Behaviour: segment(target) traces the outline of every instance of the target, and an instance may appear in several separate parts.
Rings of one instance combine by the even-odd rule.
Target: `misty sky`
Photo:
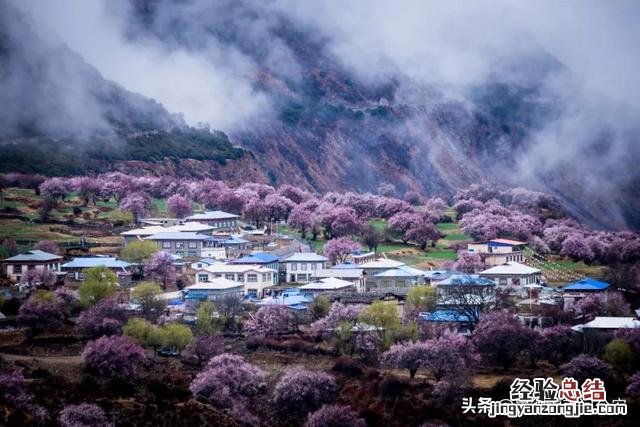
[[[639,112],[640,82],[637,71],[640,67],[640,2],[636,1],[463,1],[336,1],[275,0],[255,2],[255,7],[262,12],[247,27],[274,59],[268,64],[288,73],[297,69],[286,47],[270,39],[267,32],[275,14],[282,14],[309,31],[329,40],[330,50],[341,62],[364,80],[380,78],[399,71],[420,82],[456,89],[467,84],[481,82],[497,70],[497,64],[537,48],[549,52],[570,69],[573,82],[585,98],[603,99],[634,115]],[[130,11],[127,2],[94,0],[22,0],[13,2],[30,14],[48,40],[59,38],[107,77],[129,89],[157,99],[173,112],[182,112],[189,123],[207,122],[214,127],[229,130],[245,120],[269,111],[269,99],[252,88],[259,65],[238,50],[198,31],[196,25],[191,35],[207,41],[206,49],[196,50],[167,46],[158,39],[125,37],[125,31]],[[190,15],[215,22],[215,2],[195,0],[176,7],[173,1],[160,0],[159,16]]]

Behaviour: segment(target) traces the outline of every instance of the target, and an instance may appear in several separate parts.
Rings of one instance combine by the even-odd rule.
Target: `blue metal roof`
[[[336,266],[330,267],[333,269],[353,269],[358,268],[358,265],[354,263],[350,262],[345,262],[345,263],[334,265]]]
[[[445,285],[452,286],[461,285],[486,286],[494,286],[497,284],[495,282],[489,279],[478,276],[480,275],[462,274],[454,274],[445,280],[438,282],[436,286]]]
[[[132,265],[125,261],[119,260],[114,257],[79,257],[74,259],[71,261],[66,263],[61,266],[63,268],[87,268],[98,267],[103,266],[109,268],[126,268]]]
[[[232,264],[269,264],[278,261],[278,257],[273,255],[264,253],[260,253],[242,257],[235,260],[231,261]]]
[[[435,322],[471,322],[471,319],[465,314],[458,312],[454,310],[436,310],[438,311],[420,313],[419,316],[420,320]]]
[[[565,291],[603,291],[610,287],[610,283],[604,282],[591,278],[586,278],[581,280],[571,283],[561,288]]]

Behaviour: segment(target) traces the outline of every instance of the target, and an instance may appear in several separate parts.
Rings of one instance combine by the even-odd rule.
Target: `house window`
[[[14,268],[14,274],[17,274],[22,273],[23,269],[23,265],[15,265]]]
[[[200,263],[198,263],[197,266],[197,268],[202,268],[202,264]]]
[[[184,247],[184,242],[176,242],[175,245],[176,249],[183,249]]]
[[[175,255],[182,256],[183,256],[183,252],[181,251],[175,251]]]
[[[34,265],[28,265],[27,268],[29,270],[35,270],[36,266]]]
[[[297,281],[300,282],[306,282],[307,280],[307,275],[305,274],[298,274],[297,277]]]
[[[256,274],[248,274],[247,277],[247,282],[257,282],[258,280],[258,275]]]
[[[291,263],[291,270],[293,271],[297,271],[297,263]]]
[[[188,248],[193,249],[194,249],[198,247],[197,242],[191,241],[189,242],[188,243]]]
[[[167,241],[163,242],[162,243],[162,247],[165,249],[170,249],[171,247],[171,242]]]
[[[198,277],[198,282],[208,282],[209,280],[208,281],[209,276],[206,274],[199,274]]]
[[[233,274],[225,274],[225,278],[228,280],[235,280],[235,275]]]
[[[305,271],[306,269],[307,271],[307,264],[305,263],[301,263],[300,266],[301,266],[301,270]]]
[[[314,264],[311,264],[311,268],[312,270],[316,270],[318,266],[316,263],[312,263]]]
[[[197,256],[197,252],[195,251],[189,251],[188,254],[189,257],[195,257]]]
[[[268,274],[264,273],[262,275],[262,281],[265,282],[267,281],[267,275]]]

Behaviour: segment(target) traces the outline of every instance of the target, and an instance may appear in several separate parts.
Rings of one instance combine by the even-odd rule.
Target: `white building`
[[[286,273],[286,281],[291,282],[308,283],[314,275],[315,271],[320,270],[325,268],[328,260],[328,258],[312,252],[303,252],[299,253],[295,253],[279,263]]]
[[[56,272],[60,272],[60,264],[62,257],[58,255],[38,250],[32,250],[25,253],[13,256],[2,261],[6,275],[12,280],[17,282],[20,281],[22,274],[29,270],[43,270],[48,269]]]
[[[304,293],[308,293],[317,294],[328,291],[355,291],[356,288],[354,283],[349,281],[339,279],[331,277],[315,281],[299,287],[300,291]]]
[[[479,273],[480,276],[494,281],[501,286],[520,286],[536,284],[540,284],[542,281],[542,274],[541,270],[513,261],[508,261],[506,263],[492,267]]]
[[[243,284],[243,292],[245,296],[256,298],[262,298],[264,294],[264,290],[273,285],[273,276],[277,274],[277,270],[256,265],[215,264],[203,268],[196,271],[195,278],[195,283],[198,284],[211,282],[216,278],[224,278],[228,280],[237,282]]]
[[[244,293],[244,285],[241,283],[220,277],[216,277],[209,281],[205,282],[197,283],[193,285],[187,286],[184,290],[186,298],[190,296],[194,299],[200,299],[215,300],[229,295],[241,298]]]

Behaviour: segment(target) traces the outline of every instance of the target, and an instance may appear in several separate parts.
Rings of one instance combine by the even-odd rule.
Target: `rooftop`
[[[109,268],[126,268],[132,265],[125,261],[118,259],[114,257],[79,257],[74,259],[71,261],[66,263],[61,266],[63,268],[87,268],[98,267],[103,266]]]
[[[299,287],[300,290],[308,290],[306,291],[315,290],[335,290],[342,289],[348,287],[353,286],[352,282],[347,281],[332,277],[324,278],[316,282],[310,283]]]
[[[332,268],[328,269],[319,269],[313,271],[313,277],[329,277],[344,278],[357,279],[362,277],[363,270],[359,268]]]
[[[463,274],[453,274],[446,279],[439,281],[436,284],[437,286],[444,285],[454,286],[459,285],[486,286],[495,286],[495,282],[486,278],[480,277],[479,275]]]
[[[209,211],[192,215],[186,218],[187,221],[210,220],[214,220],[235,219],[240,217],[234,214],[218,210],[214,211]]]
[[[250,271],[254,271],[262,273],[277,272],[277,270],[260,265],[240,264],[214,264],[209,266],[204,267],[202,270],[207,271],[213,273],[242,273]]]
[[[284,260],[284,262],[323,262],[328,261],[328,258],[313,252],[300,252],[293,254]]]
[[[526,245],[526,242],[519,241],[507,239],[502,239],[498,238],[500,239],[493,239],[489,241],[489,243],[493,242],[496,243],[515,246],[518,245]]]
[[[377,260],[367,262],[359,265],[359,268],[368,269],[391,269],[399,267],[405,265],[403,262],[397,261],[389,259],[382,258]]]
[[[604,282],[591,278],[587,278],[571,283],[570,283],[562,288],[563,291],[603,291],[609,288],[610,284],[606,282]]]
[[[509,261],[501,265],[495,266],[481,272],[479,273],[482,275],[526,275],[540,273],[541,270],[519,263],[513,261]]]
[[[247,256],[242,257],[235,260],[231,261],[232,264],[268,264],[279,261],[277,256],[265,253],[258,253]]]
[[[471,322],[471,319],[466,315],[455,310],[438,310],[431,312],[425,312],[419,313],[419,319],[424,321],[437,322]]]
[[[191,240],[202,241],[212,239],[208,236],[204,235],[193,232],[160,232],[147,237],[144,239],[153,240]]]
[[[573,330],[580,332],[585,328],[598,329],[611,329],[632,328],[636,328],[640,327],[640,320],[633,317],[595,317],[595,319],[587,323],[579,325],[572,327]]]
[[[215,278],[208,282],[203,282],[188,286],[184,289],[188,290],[222,290],[235,288],[244,286],[243,284],[224,278]]]
[[[60,260],[63,258],[58,255],[46,252],[39,250],[30,250],[30,251],[10,257],[3,261],[14,262],[20,261],[31,262],[42,262]]]

